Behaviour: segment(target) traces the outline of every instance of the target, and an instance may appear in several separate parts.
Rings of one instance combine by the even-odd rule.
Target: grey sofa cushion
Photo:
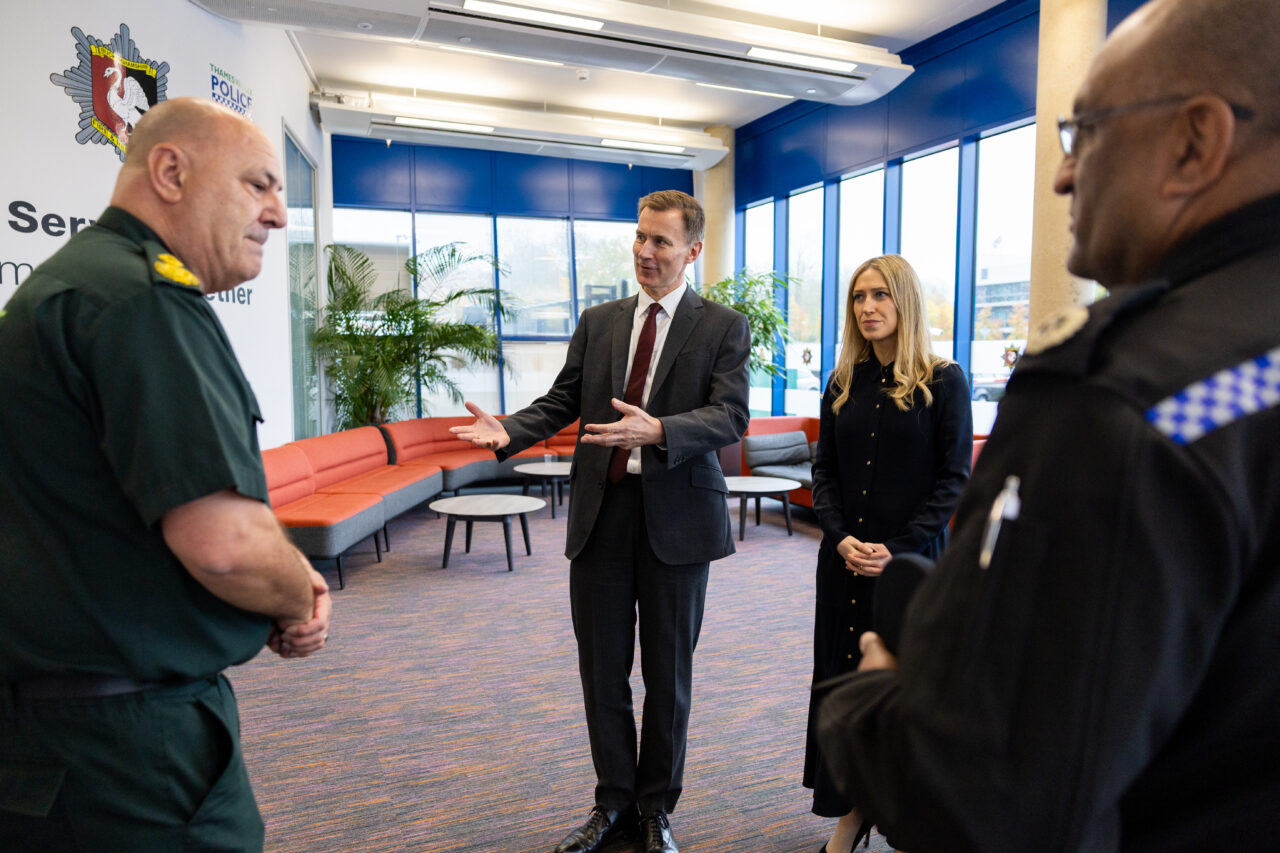
[[[816,440],[809,442],[809,457],[811,462],[816,460],[816,455],[818,443]]]
[[[754,476],[779,477],[795,480],[801,483],[804,488],[812,489],[812,466],[807,461],[801,464],[789,465],[769,465],[752,468],[751,473]]]
[[[787,432],[744,436],[743,441],[744,460],[747,466],[752,469],[768,465],[792,465],[810,462],[810,452],[806,434],[802,431]]]

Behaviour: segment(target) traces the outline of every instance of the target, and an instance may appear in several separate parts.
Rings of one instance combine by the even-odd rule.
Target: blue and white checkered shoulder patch
[[[1177,393],[1162,400],[1146,411],[1145,416],[1159,431],[1180,444],[1188,444],[1219,428],[1245,416],[1280,404],[1280,346],[1261,355],[1196,382]]]

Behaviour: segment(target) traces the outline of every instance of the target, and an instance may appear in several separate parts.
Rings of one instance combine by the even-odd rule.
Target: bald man
[[[863,670],[824,705],[823,736],[837,777],[896,846],[917,853],[948,851],[1274,851],[1280,840],[1280,355],[1280,4],[1272,0],[1155,0],[1124,21],[1101,49],[1061,129],[1065,155],[1054,188],[1071,197],[1071,271],[1112,288],[1111,297],[1054,322],[1013,375],[995,427],[960,505],[953,544],[912,602],[895,662],[874,634],[863,636]]]
[[[260,410],[206,296],[257,276],[268,232],[285,224],[279,161],[269,140],[250,122],[207,101],[175,98],[151,108],[136,127],[110,203],[100,218],[34,271],[0,313],[0,429],[0,768],[0,850],[261,851],[264,833],[239,748],[237,707],[223,669],[254,657],[265,644],[282,657],[302,657],[321,648],[327,633],[331,605],[325,583],[283,533],[270,510],[255,430]]]

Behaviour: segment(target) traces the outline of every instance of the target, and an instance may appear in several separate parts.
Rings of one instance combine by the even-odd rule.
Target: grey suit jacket
[[[668,564],[707,562],[734,553],[726,499],[727,491],[716,451],[740,439],[749,421],[747,362],[750,340],[747,318],[730,308],[701,298],[690,286],[672,318],[653,380],[646,412],[662,421],[666,445],[641,447],[642,483],[648,536],[656,557]],[[498,453],[500,460],[551,435],[580,418],[579,437],[587,423],[608,423],[621,419],[609,399],[623,399],[633,319],[638,297],[632,296],[584,310],[570,343],[566,362],[549,392],[502,421],[512,442]],[[571,560],[582,551],[594,525],[603,496],[613,448],[578,443],[570,479],[572,489],[565,554]]]

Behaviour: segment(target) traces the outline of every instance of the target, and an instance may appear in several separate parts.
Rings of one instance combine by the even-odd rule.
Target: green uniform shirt
[[[0,314],[0,621],[0,681],[20,681],[54,673],[81,672],[154,679],[207,675],[254,656],[265,643],[270,619],[231,606],[212,595],[189,574],[164,543],[158,520],[170,509],[227,488],[266,502],[267,492],[256,435],[257,404],[221,326],[192,275],[147,226],[122,210],[109,207],[95,225],[81,232],[29,276]]]

